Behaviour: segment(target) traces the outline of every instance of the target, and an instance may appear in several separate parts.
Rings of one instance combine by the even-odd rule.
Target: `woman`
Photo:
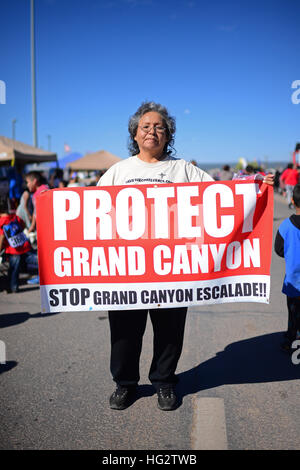
[[[149,374],[149,379],[157,391],[158,399],[158,407],[162,410],[172,410],[176,408],[177,402],[175,391],[176,378],[175,372],[182,349],[187,308],[170,308],[166,309],[134,310],[130,311],[109,311],[109,318],[111,333],[111,371],[113,378],[117,385],[116,389],[110,398],[110,408],[119,410],[127,408],[133,400],[139,378],[139,361],[142,345],[142,340],[146,325],[148,312],[153,326],[154,338],[154,352]],[[144,102],[129,120],[129,149],[132,156],[112,166],[99,180],[98,186],[176,183],[213,181],[212,177],[196,166],[182,159],[175,159],[172,155],[175,131],[175,119],[170,116],[166,108],[153,102]]]

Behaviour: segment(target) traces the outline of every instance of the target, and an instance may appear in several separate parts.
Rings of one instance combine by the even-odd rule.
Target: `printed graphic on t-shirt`
[[[6,238],[8,242],[11,247],[16,248],[23,246],[27,239],[19,222],[16,219],[3,226],[3,230]]]
[[[173,181],[155,178],[133,178],[125,181],[125,184],[145,183],[166,183],[170,184],[174,182]],[[162,173],[159,175],[162,179],[164,175],[165,177],[166,175]]]

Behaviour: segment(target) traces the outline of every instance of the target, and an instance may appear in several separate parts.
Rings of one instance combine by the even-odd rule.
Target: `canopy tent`
[[[19,163],[23,166],[30,163],[39,163],[51,161],[57,161],[57,157],[56,153],[52,153],[9,138],[0,135],[0,165],[9,165]]]
[[[58,158],[57,163],[57,164],[53,162],[49,163],[48,165],[50,168],[57,167],[64,169],[65,168],[72,162],[79,159],[79,158],[83,157],[83,155],[79,153],[75,152],[71,153],[70,153]]]
[[[109,168],[114,164],[120,161],[122,159],[114,155],[109,152],[104,150],[100,150],[100,151],[89,153],[67,165],[67,166],[73,170],[81,170],[85,171],[98,170],[105,170]]]

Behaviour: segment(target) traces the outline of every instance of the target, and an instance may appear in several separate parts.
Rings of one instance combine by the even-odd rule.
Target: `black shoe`
[[[175,388],[171,385],[167,385],[169,386],[160,387],[157,392],[158,398],[158,407],[160,410],[167,411],[174,410],[177,406],[177,398],[174,389]]]
[[[132,403],[134,395],[135,395],[136,387],[124,387],[119,385],[118,384],[116,389],[110,397],[110,409],[121,410],[125,409],[132,404]]]
[[[19,288],[12,289],[8,288],[7,291],[8,294],[15,293],[19,293],[19,291],[20,293]]]

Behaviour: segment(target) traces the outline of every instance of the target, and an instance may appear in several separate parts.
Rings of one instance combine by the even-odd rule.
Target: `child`
[[[25,224],[21,218],[15,214],[9,213],[8,203],[8,199],[0,199],[0,251],[5,250],[5,254],[9,257],[9,270],[8,274],[9,288],[6,290],[10,293],[19,291],[19,276],[21,261],[24,259],[28,270],[38,271],[38,265],[37,254],[33,251],[29,241],[23,231]]]
[[[30,233],[36,230],[36,200],[39,195],[43,192],[50,189],[45,179],[40,172],[35,171],[31,171],[25,175],[25,178],[28,190],[32,193],[33,212],[31,224],[28,230],[29,234]]]
[[[286,352],[292,352],[292,343],[297,337],[297,331],[300,331],[300,183],[294,187],[292,201],[295,207],[296,213],[289,218],[283,221],[279,227],[275,241],[275,252],[280,256],[285,258],[286,270],[282,291],[287,296],[288,318],[288,329],[286,335],[286,340],[281,346]]]

